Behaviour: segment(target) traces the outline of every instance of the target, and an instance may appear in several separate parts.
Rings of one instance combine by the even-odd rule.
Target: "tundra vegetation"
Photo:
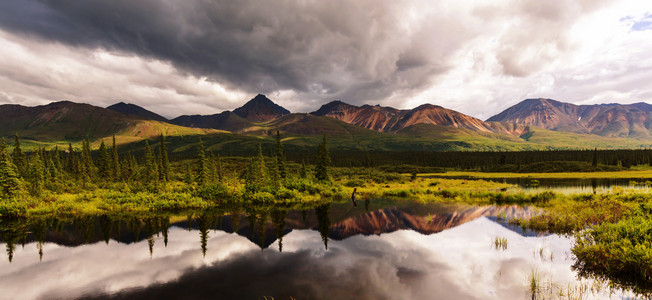
[[[145,142],[142,150],[132,152],[118,149],[114,138],[108,146],[102,140],[94,151],[88,139],[76,147],[22,150],[20,139],[16,136],[11,147],[0,139],[0,221],[23,219],[35,224],[49,218],[125,217],[150,215],[159,222],[158,216],[188,213],[201,216],[207,210],[245,210],[271,217],[281,225],[284,211],[314,209],[328,214],[328,203],[335,201],[348,201],[355,188],[359,198],[400,198],[412,201],[502,205],[507,203],[540,207],[542,213],[531,218],[507,220],[522,227],[575,236],[576,243],[572,250],[577,259],[574,266],[582,275],[611,281],[614,286],[632,290],[646,296],[652,288],[652,196],[648,188],[632,191],[615,188],[606,193],[561,194],[550,191],[526,192],[510,184],[473,178],[547,177],[568,178],[638,178],[633,184],[647,186],[651,179],[652,153],[648,150],[627,150],[548,151],[534,152],[529,156],[521,152],[431,153],[412,156],[417,163],[409,165],[395,159],[397,154],[367,153],[331,153],[324,135],[316,152],[289,160],[279,132],[272,147],[259,145],[253,155],[224,157],[207,150],[202,141],[171,160],[165,135]],[[495,237],[495,249],[507,249],[508,241],[502,237]],[[551,174],[564,169],[578,171]],[[464,175],[470,179],[454,179]]]

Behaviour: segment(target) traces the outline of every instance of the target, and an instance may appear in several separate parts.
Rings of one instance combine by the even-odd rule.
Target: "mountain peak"
[[[266,121],[275,119],[279,117],[291,113],[288,110],[276,104],[264,95],[263,94],[259,94],[241,107],[234,110],[233,113],[243,118],[247,119],[251,121]]]
[[[125,114],[130,115],[134,115],[140,117],[144,119],[166,122],[168,121],[168,119],[137,105],[123,102],[119,102],[106,108],[108,109]]]

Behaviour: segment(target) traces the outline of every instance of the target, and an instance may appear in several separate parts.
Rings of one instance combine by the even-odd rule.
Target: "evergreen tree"
[[[165,143],[165,138],[163,134],[161,134],[160,139],[160,146],[159,150],[160,160],[159,179],[165,182],[169,181],[170,166],[167,150]]]
[[[112,176],[113,180],[119,180],[121,177],[121,171],[122,173],[119,157],[117,151],[115,135],[113,135],[112,142],[111,164],[111,166]]]
[[[254,174],[255,182],[261,186],[265,184],[267,180],[267,171],[261,145],[259,144],[258,154],[254,167]]]
[[[278,159],[274,159],[273,162],[272,168],[270,168],[269,175],[269,184],[275,188],[277,189],[280,187],[281,183],[281,179],[279,170]]]
[[[58,181],[60,174],[59,176],[60,171],[53,159],[50,156],[48,166],[49,164],[48,171],[48,178],[53,181]]]
[[[154,183],[158,178],[158,173],[156,160],[150,146],[148,141],[146,139],[145,144],[144,171],[143,176],[145,181],[149,184]]]
[[[217,156],[216,165],[216,171],[217,179],[219,182],[223,182],[224,178],[224,172],[223,167],[222,160],[220,155]]]
[[[598,162],[597,157],[597,148],[595,148],[593,154],[592,165],[593,167],[597,167]]]
[[[30,192],[34,195],[39,195],[42,193],[45,183],[45,169],[43,161],[39,152],[38,151],[33,153],[29,167],[28,178],[29,184],[29,188]]]
[[[111,178],[112,174],[112,172],[110,169],[110,156],[108,151],[105,145],[104,141],[101,141],[99,149],[98,170],[99,176],[103,179],[107,179]]]
[[[284,148],[281,142],[281,138],[280,133],[278,130],[276,133],[276,150],[275,152],[278,174],[281,179],[285,179],[287,177],[286,164],[286,157]]]
[[[13,197],[20,191],[21,183],[17,169],[9,155],[6,152],[6,146],[5,139],[1,137],[0,142],[0,194],[4,197]]]
[[[316,164],[314,174],[315,178],[319,181],[329,181],[328,167],[331,162],[329,152],[327,146],[327,142],[326,137],[324,134],[322,143],[319,145],[318,154],[316,160]]]
[[[307,178],[307,167],[304,160],[302,160],[302,163],[300,171],[300,178]]]
[[[218,175],[217,174],[217,160],[213,152],[211,150],[208,161],[209,163],[209,181],[215,181]]]
[[[67,160],[66,161],[66,171],[67,171],[72,174],[76,173],[75,159],[74,150],[71,143],[69,143]]]
[[[20,144],[20,140],[17,134],[15,136],[15,140],[14,147],[12,155],[13,162],[16,167],[18,171],[19,175],[24,177],[26,175],[27,167],[27,163],[26,156],[22,151]]]
[[[197,175],[196,180],[198,184],[205,184],[209,182],[209,163],[206,157],[204,148],[203,141],[200,140],[198,151],[197,170]]]
[[[94,166],[91,155],[90,143],[87,139],[82,142],[82,147],[81,160],[79,170],[80,175],[84,184],[88,183],[93,176],[94,178]]]
[[[186,168],[184,176],[184,181],[186,184],[190,184],[193,182],[193,178],[191,168],[190,162],[186,162]]]
[[[54,152],[52,156],[52,162],[55,166],[56,170],[57,168],[58,173],[63,170],[63,167],[61,159],[61,153],[57,146],[55,146]]]
[[[122,173],[123,179],[126,181],[130,181],[138,177],[138,164],[135,158],[132,154],[133,153],[129,152],[123,161],[122,168],[123,172]]]

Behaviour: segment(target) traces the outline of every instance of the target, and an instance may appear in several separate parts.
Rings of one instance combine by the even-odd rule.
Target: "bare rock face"
[[[382,132],[395,132],[415,124],[429,124],[469,129],[476,131],[491,132],[497,132],[491,126],[480,120],[458,112],[435,105],[426,104],[410,110],[401,110],[390,107],[364,105],[360,107],[344,103],[340,101],[334,101],[324,105],[318,110],[310,114],[318,116],[326,116],[340,120],[347,123]]]
[[[241,117],[250,121],[256,122],[273,120],[284,115],[290,114],[290,111],[276,104],[262,94],[258,94],[256,97],[251,100],[241,107],[234,110],[233,113]]]
[[[576,105],[549,99],[527,99],[486,120],[490,122],[507,122],[519,124],[526,126],[533,126],[551,130],[593,134],[608,137],[652,138],[652,105],[645,103],[625,104]]]

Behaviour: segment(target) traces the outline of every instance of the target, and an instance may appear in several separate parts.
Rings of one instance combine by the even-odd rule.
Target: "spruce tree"
[[[49,180],[55,181],[59,181],[60,172],[59,169],[51,156],[48,161],[49,161],[48,166],[49,164],[48,171],[48,175]]]
[[[278,161],[279,160],[275,159],[274,158],[272,168],[270,168],[269,175],[269,182],[271,186],[278,189],[280,187],[281,183],[281,177],[280,177]]]
[[[112,170],[110,170],[110,156],[108,151],[105,145],[104,141],[101,141],[99,148],[98,171],[99,175],[102,179],[106,179],[111,178],[112,174]]]
[[[276,150],[275,152],[277,168],[280,179],[284,179],[287,177],[286,164],[286,157],[284,148],[281,142],[281,138],[280,133],[278,130],[276,133]]]
[[[198,151],[197,168],[197,173],[196,180],[198,184],[205,184],[209,182],[209,163],[206,157],[204,148],[203,141],[200,140]]]
[[[160,139],[160,146],[159,150],[160,160],[159,179],[166,182],[169,181],[170,165],[168,157],[167,149],[165,143],[165,138],[163,134],[161,134]]]
[[[316,180],[321,181],[329,181],[328,167],[331,162],[329,152],[327,146],[327,142],[326,137],[324,134],[322,143],[319,145],[318,154],[316,160],[316,164],[314,174]]]
[[[59,151],[58,146],[55,146],[54,152],[52,155],[52,162],[54,165],[57,171],[57,173],[61,172],[63,170],[63,166],[61,160],[60,149]]]
[[[94,177],[95,169],[91,155],[90,141],[87,139],[82,142],[82,147],[81,160],[79,170],[80,175],[84,184],[84,185],[90,181],[90,179]]]
[[[29,187],[30,193],[34,195],[39,195],[42,193],[45,183],[45,168],[42,160],[38,151],[34,152],[30,160],[28,175]]]
[[[114,180],[118,180],[121,178],[122,166],[121,166],[119,157],[117,151],[115,135],[113,135],[112,142],[111,166],[112,175],[112,179]]]
[[[67,171],[72,174],[77,173],[75,172],[76,170],[75,161],[74,150],[71,143],[69,143],[67,160],[66,161],[66,171]]]
[[[301,177],[299,178],[307,178],[307,167],[304,160],[302,160],[302,163],[299,176]]]
[[[12,160],[6,151],[6,146],[5,139],[1,137],[0,142],[0,194],[4,197],[12,197],[16,195],[19,191],[21,187],[21,181],[17,170]]]
[[[193,182],[193,178],[191,168],[190,162],[186,162],[186,168],[184,176],[184,181],[186,184],[190,184]]]
[[[19,136],[16,133],[15,138],[15,140],[14,147],[12,155],[13,162],[17,169],[20,176],[25,176],[27,171],[27,163],[26,156],[22,151],[20,144]]]
[[[157,165],[155,158],[148,141],[146,139],[145,144],[144,171],[143,176],[145,180],[148,184],[154,183],[158,178],[158,174]]]
[[[259,144],[258,154],[254,167],[254,174],[255,182],[261,186],[265,184],[267,180],[267,171],[261,145]]]
[[[220,155],[218,155],[216,161],[216,171],[217,179],[219,182],[223,182],[224,178],[224,172],[223,167],[222,160]]]
[[[217,160],[213,152],[211,150],[208,161],[209,163],[209,181],[215,181],[218,175],[217,174]]]

